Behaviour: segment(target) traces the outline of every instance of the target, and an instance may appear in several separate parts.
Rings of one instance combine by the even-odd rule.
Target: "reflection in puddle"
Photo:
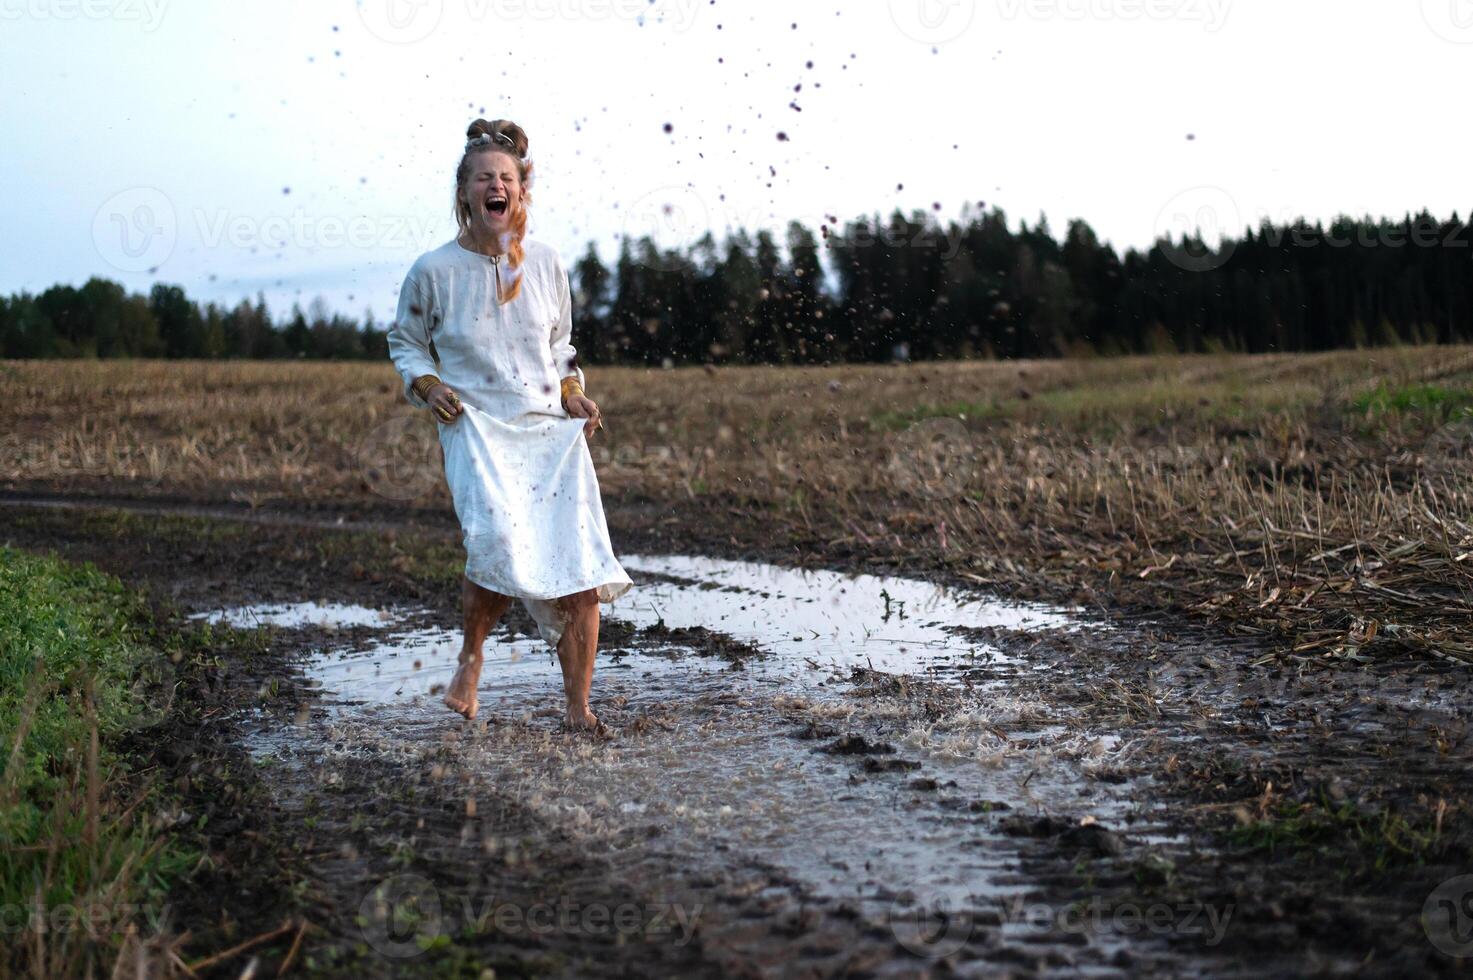
[[[1073,624],[1065,612],[1045,606],[980,599],[922,581],[827,571],[797,571],[764,564],[684,556],[631,556],[620,560],[632,573],[647,572],[660,578],[641,580],[626,598],[602,607],[605,619],[626,621],[639,628],[662,623],[669,628],[704,627],[758,647],[769,657],[745,661],[745,682],[820,688],[854,667],[957,683],[962,669],[980,664],[999,665],[1009,661],[991,645],[958,637],[949,627],[1060,628]],[[430,692],[453,674],[461,640],[459,628],[431,628],[382,637],[346,652],[318,653],[307,670],[327,691],[350,703],[389,703]],[[482,685],[495,701],[513,702],[532,689],[540,691],[560,678],[549,648],[537,638],[496,633],[486,643]],[[223,613],[233,625],[391,625],[402,616],[357,606],[302,604],[290,606],[254,606]],[[727,673],[727,662],[700,657],[668,658],[602,646],[599,671],[632,669],[644,676],[683,675],[696,671]]]
[[[992,661],[1000,656],[993,647],[962,641],[945,627],[994,627],[1023,630],[1061,628],[1072,623],[1063,611],[1044,606],[975,598],[924,581],[823,571],[799,571],[763,564],[690,556],[632,556],[620,559],[626,569],[691,581],[687,585],[667,581],[639,582],[626,600],[609,605],[607,615],[642,627],[662,621],[673,628],[702,626],[760,646],[778,660],[818,668],[866,667],[890,673],[923,675],[974,661],[980,656]]]
[[[461,638],[459,628],[385,629],[371,641],[313,655],[305,670],[323,688],[327,724],[260,732],[252,749],[353,757],[430,758],[451,741],[457,766],[573,833],[608,841],[635,838],[646,848],[670,850],[687,869],[719,869],[753,857],[787,872],[815,893],[852,903],[866,915],[882,916],[899,894],[973,904],[1023,892],[1029,885],[1015,873],[1016,846],[992,825],[996,812],[1051,812],[1115,823],[1130,806],[1128,784],[1095,781],[1092,771],[1131,750],[1112,734],[1081,731],[1070,708],[1023,701],[1009,693],[1009,680],[1034,667],[954,632],[958,628],[1058,629],[1075,625],[1064,610],[981,599],[918,581],[678,556],[636,556],[620,559],[638,583],[627,598],[603,607],[605,616],[639,626],[704,627],[758,647],[767,656],[746,658],[739,670],[719,658],[696,655],[680,642],[641,636],[631,650],[604,645],[595,681],[595,708],[626,735],[602,746],[552,733],[561,705],[561,677],[545,642],[501,631],[488,639],[477,720],[466,726],[438,702],[453,672]],[[851,666],[940,683],[924,696],[851,685]],[[855,754],[818,751],[851,731],[883,747]]]
[[[330,704],[394,704],[431,694],[450,681],[456,666],[461,640],[461,631],[432,627],[385,636],[343,652],[317,652],[306,666],[309,678],[320,684]],[[485,642],[481,700],[483,707],[526,692],[529,685],[541,691],[560,681],[558,669],[550,658],[550,648],[537,637],[508,638],[505,634],[494,634]]]
[[[287,628],[310,626],[333,628],[360,626],[387,626],[398,620],[398,614],[384,609],[372,609],[358,605],[330,603],[299,602],[295,603],[267,603],[248,606],[204,611],[191,614],[188,618],[224,624],[235,628],[248,629],[269,625]]]

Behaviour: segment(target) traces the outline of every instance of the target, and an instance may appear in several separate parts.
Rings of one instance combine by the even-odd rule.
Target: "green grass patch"
[[[144,639],[150,617],[144,598],[96,569],[0,546],[0,749],[5,755],[0,784],[0,906],[12,910],[9,925],[25,929],[8,933],[4,966],[18,972],[39,969],[36,942],[45,949],[45,975],[90,975],[104,971],[127,923],[161,911],[170,884],[198,857],[155,831],[150,819],[158,791],[132,771],[118,741],[127,733],[160,721],[171,688],[172,664]],[[38,938],[30,930],[35,923],[47,926]]]
[[[1229,835],[1238,844],[1277,855],[1300,855],[1321,863],[1338,865],[1346,876],[1367,872],[1381,873],[1391,868],[1425,864],[1439,845],[1438,835],[1432,827],[1421,828],[1390,810],[1375,812],[1364,810],[1349,802],[1338,803],[1323,799],[1308,803],[1281,803],[1271,817],[1235,828]]]
[[[1124,431],[1138,426],[1174,422],[1236,421],[1279,413],[1301,411],[1318,401],[1321,392],[1307,384],[1250,385],[1234,380],[1189,381],[1156,378],[1123,384],[1061,387],[1042,391],[1021,405],[1020,414],[1038,421],[1067,425],[1091,433]]]
[[[932,418],[956,418],[962,420],[1000,418],[1009,413],[996,401],[983,402],[954,401],[945,403],[919,405],[902,410],[876,412],[870,417],[874,428],[885,431],[900,431],[915,423]]]
[[[1424,384],[1395,386],[1383,384],[1358,396],[1350,402],[1352,410],[1359,414],[1375,416],[1393,414],[1427,416],[1441,420],[1473,415],[1473,390],[1467,387]]]

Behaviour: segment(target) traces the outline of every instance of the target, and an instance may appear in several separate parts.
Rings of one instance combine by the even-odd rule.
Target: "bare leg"
[[[589,701],[598,637],[600,614],[596,590],[588,590],[560,598],[556,603],[564,627],[557,648],[562,670],[567,701],[567,724],[574,729],[594,730],[600,723],[589,707]]]
[[[486,589],[472,582],[467,578],[463,578],[464,639],[458,660],[458,667],[444,698],[445,704],[468,719],[473,719],[478,709],[477,690],[483,659],[483,645],[490,631],[512,603],[512,598]]]

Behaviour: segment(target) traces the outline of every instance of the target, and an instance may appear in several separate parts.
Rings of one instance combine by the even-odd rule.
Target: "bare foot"
[[[598,724],[598,719],[585,703],[580,708],[569,704],[565,716],[565,722],[568,727],[575,730],[590,730]]]
[[[588,707],[584,706],[581,710],[570,707],[566,713],[560,725],[561,730],[576,733],[584,733],[591,734],[601,739],[613,738],[613,733],[592,712]]]
[[[483,659],[479,656],[461,661],[444,698],[444,703],[453,710],[461,714],[468,720],[473,719],[478,709],[478,702],[476,694]]]

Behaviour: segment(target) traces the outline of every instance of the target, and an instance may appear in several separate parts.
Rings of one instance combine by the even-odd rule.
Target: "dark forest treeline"
[[[310,318],[296,307],[285,325],[274,324],[262,297],[227,310],[213,303],[202,306],[190,300],[178,285],[157,284],[147,296],[126,293],[121,284],[95,277],[79,288],[58,284],[37,296],[22,294],[0,299],[0,356],[10,358],[80,357],[261,358],[308,357],[330,359],[387,358],[386,334],[370,320],[362,326],[350,318],[329,314],[322,302],[313,302]]]
[[[1355,346],[1473,340],[1473,250],[1468,229],[1455,214],[1445,222],[1425,213],[1397,221],[1346,218],[1323,224],[1263,225],[1210,250],[1199,241],[1158,241],[1149,251],[1118,255],[1079,220],[1057,241],[1044,221],[1012,231],[995,208],[943,226],[925,212],[820,227],[818,234],[794,222],[781,245],[769,232],[739,233],[718,244],[710,233],[683,251],[658,249],[647,239],[623,243],[613,270],[605,266],[592,245],[569,269],[575,288],[575,340],[584,359],[599,363],[811,363],[915,358],[1058,356],[1094,353],[1313,350]],[[117,283],[95,278],[79,288],[64,286],[0,299],[0,357],[387,358],[384,330],[329,313],[320,301],[276,325],[261,299],[228,309],[191,302],[179,286],[156,284],[148,296],[127,294]]]

